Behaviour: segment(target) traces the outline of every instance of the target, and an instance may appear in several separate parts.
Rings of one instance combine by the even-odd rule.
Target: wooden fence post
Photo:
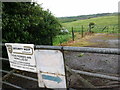
[[[107,28],[107,35],[109,31],[109,25]]]
[[[74,31],[72,26],[72,39],[74,42]]]
[[[81,36],[83,39],[83,26],[82,24]]]
[[[115,30],[114,26],[113,29],[112,33],[114,33],[114,28]]]
[[[106,27],[103,27],[102,31],[103,31],[108,27],[104,26]]]

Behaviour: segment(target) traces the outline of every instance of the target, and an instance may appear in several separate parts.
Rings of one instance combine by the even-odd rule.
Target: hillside
[[[63,26],[69,30],[71,30],[71,27],[78,28],[79,30],[82,25],[85,26],[83,27],[87,29],[88,28],[88,24],[92,22],[95,23],[96,27],[99,28],[97,27],[101,28],[105,28],[103,27],[108,26],[111,28],[115,28],[113,27],[117,28],[118,26],[118,16],[116,15],[112,15],[114,16],[105,16],[93,18],[82,20],[73,21],[73,22],[62,23]]]
[[[101,14],[97,14],[85,15],[76,16],[66,17],[60,17],[58,18],[61,23],[63,23],[75,21],[80,20],[93,18],[98,17],[106,16],[110,16],[117,15],[117,13],[99,13]]]

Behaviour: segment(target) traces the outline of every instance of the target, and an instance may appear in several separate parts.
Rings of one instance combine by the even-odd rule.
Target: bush
[[[3,6],[2,21],[2,31],[3,35],[2,42],[5,43],[7,42],[12,43],[30,43],[42,45],[48,45],[52,44],[51,42],[54,37],[58,34],[61,28],[61,26],[57,19],[55,18],[49,10],[45,11],[41,6],[35,3],[27,2],[3,2]]]

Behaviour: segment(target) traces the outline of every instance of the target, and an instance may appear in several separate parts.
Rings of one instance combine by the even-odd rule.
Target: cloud
[[[72,16],[83,15],[92,14],[101,13],[116,12],[118,11],[118,1],[120,0],[37,0],[38,3],[43,3],[43,5],[42,5],[44,9],[49,9],[54,15],[58,17],[67,16]]]

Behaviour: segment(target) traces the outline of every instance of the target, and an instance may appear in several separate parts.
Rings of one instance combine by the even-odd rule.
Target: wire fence
[[[99,25],[95,25],[93,29],[92,27],[92,31],[95,33],[118,33],[119,29],[118,30],[118,25],[104,25],[106,26]],[[74,32],[82,32],[83,29],[83,32],[88,32],[89,26],[85,25],[83,25],[81,26],[67,27],[66,27],[71,33],[72,29],[73,28],[74,28]]]
[[[86,36],[92,34],[87,32],[89,32],[89,26],[85,25],[81,25],[83,26],[68,27],[65,28],[69,31],[68,33],[64,33],[60,35],[56,36],[56,37],[53,42],[55,43],[52,45],[56,45],[69,41],[70,40],[74,41],[76,36],[75,33],[77,33],[77,36],[78,34],[81,39]],[[119,33],[119,30],[118,25],[108,25],[104,26],[100,25],[95,25],[94,28],[91,29],[92,33],[107,33],[105,34]]]

